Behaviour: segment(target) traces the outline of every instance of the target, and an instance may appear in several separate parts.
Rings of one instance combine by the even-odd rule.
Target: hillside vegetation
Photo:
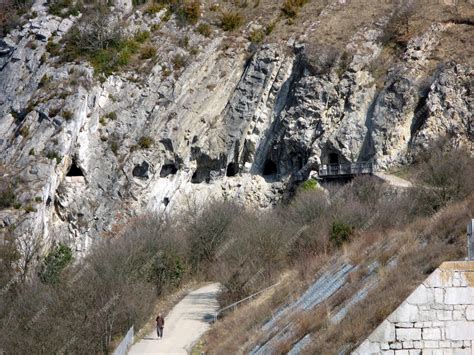
[[[327,193],[316,186],[302,188],[288,204],[266,211],[249,210],[226,202],[213,202],[204,210],[190,207],[188,212],[170,219],[155,215],[144,216],[131,223],[116,237],[102,242],[83,260],[72,262],[70,249],[60,244],[42,260],[31,280],[15,279],[15,260],[13,251],[2,248],[2,294],[0,311],[1,342],[6,351],[21,352],[54,353],[63,348],[72,353],[106,353],[112,341],[125,333],[129,326],[141,327],[150,316],[157,296],[164,297],[185,282],[192,280],[217,280],[223,284],[222,305],[232,302],[275,282],[283,273],[294,270],[298,276],[290,289],[286,288],[267,303],[261,304],[258,312],[247,313],[247,308],[238,311],[246,317],[231,337],[224,334],[235,314],[219,322],[205,340],[212,352],[235,351],[247,341],[253,329],[270,315],[267,311],[276,307],[314,277],[314,273],[333,257],[364,261],[376,258],[384,266],[394,256],[398,261],[397,268],[384,271],[380,285],[366,301],[349,314],[342,329],[325,325],[323,316],[316,322],[310,321],[301,333],[324,328],[318,341],[318,349],[334,349],[334,344],[355,343],[393,309],[416,284],[442,261],[459,258],[464,254],[463,230],[466,218],[473,207],[473,160],[463,149],[449,149],[440,145],[425,151],[410,172],[418,182],[415,190],[397,192],[372,178],[356,178],[351,184],[343,186],[327,186]],[[374,255],[377,245],[386,246]],[[363,311],[370,306],[371,312]]]
[[[50,0],[33,9],[31,0],[5,0],[0,2],[0,91],[0,167],[0,350],[9,354],[108,353],[133,324],[137,330],[147,323],[157,304],[190,283],[216,280],[224,286],[219,301],[223,307],[280,281],[279,286],[237,310],[224,314],[196,349],[207,353],[230,354],[248,351],[276,335],[262,329],[263,324],[302,293],[332,265],[344,262],[358,268],[350,274],[348,284],[317,308],[289,316],[297,325],[289,337],[276,341],[276,349],[284,354],[308,334],[312,339],[305,352],[327,354],[351,350],[442,261],[462,258],[465,253],[464,228],[474,209],[474,175],[472,105],[473,26],[474,7],[469,1],[457,1],[455,6],[440,5],[437,1],[311,0],[134,0],[127,11],[115,0]],[[334,153],[341,162],[375,160],[384,168],[395,168],[415,185],[412,189],[397,189],[371,177],[357,177],[346,184],[326,184],[308,177]],[[364,287],[369,276],[378,281],[338,324],[330,318]]]
[[[474,170],[468,166],[473,159],[467,154],[457,150],[446,153],[438,146],[428,153],[420,155],[416,165],[408,169],[408,174],[415,183],[416,188],[396,192],[371,179],[355,179],[352,183],[329,194],[329,206],[319,211],[321,200],[316,200],[317,192],[301,192],[292,203],[284,224],[293,224],[296,210],[297,221],[293,226],[291,245],[297,245],[298,252],[283,242],[279,247],[292,253],[291,263],[274,280],[280,282],[276,287],[253,301],[224,316],[207,334],[197,349],[212,354],[247,352],[273,339],[272,348],[277,353],[288,353],[298,341],[309,335],[311,339],[302,351],[306,354],[329,354],[348,353],[364,339],[436,268],[444,261],[461,259],[466,255],[465,226],[474,209],[474,195],[468,181],[474,179]],[[264,324],[298,298],[323,273],[341,262],[355,266],[344,286],[321,304],[304,312],[291,313],[274,327],[283,329],[281,334],[272,329],[265,329]],[[333,317],[344,309],[346,315],[336,323]],[[303,233],[295,232],[300,225],[309,226]],[[462,174],[453,174],[462,160]],[[365,289],[367,293],[364,297],[357,295]],[[289,326],[291,331],[284,331]]]

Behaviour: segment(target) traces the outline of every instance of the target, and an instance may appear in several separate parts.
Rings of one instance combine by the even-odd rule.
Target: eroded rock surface
[[[450,134],[454,142],[472,145],[474,134],[472,91],[472,68],[455,62],[441,63],[433,73],[425,69],[427,59],[448,25],[435,24],[421,36],[411,40],[396,67],[390,69],[385,85],[378,89],[370,66],[383,50],[379,39],[389,18],[383,18],[353,35],[343,56],[335,56],[326,68],[317,68],[309,57],[303,41],[266,44],[254,51],[245,38],[237,37],[234,46],[222,45],[223,33],[210,40],[186,28],[178,29],[173,21],[161,25],[159,15],[148,19],[139,10],[130,15],[128,31],[145,30],[160,23],[163,33],[158,45],[164,59],[145,73],[126,72],[112,75],[100,83],[87,63],[61,63],[47,52],[47,42],[58,43],[78,17],[63,19],[47,14],[43,5],[34,5],[38,16],[0,41],[0,161],[3,177],[14,188],[16,199],[24,207],[1,210],[2,232],[48,240],[60,238],[75,245],[82,252],[96,239],[113,232],[114,227],[147,210],[174,212],[193,203],[202,204],[211,199],[229,198],[241,203],[265,208],[274,204],[299,181],[305,180],[320,163],[375,160],[382,169],[408,162],[414,150],[443,135]],[[182,31],[198,53],[173,75],[165,76],[163,70],[176,54],[187,53],[168,38]],[[117,1],[117,7],[124,12],[131,10],[129,1]],[[79,176],[70,173],[73,165]]]

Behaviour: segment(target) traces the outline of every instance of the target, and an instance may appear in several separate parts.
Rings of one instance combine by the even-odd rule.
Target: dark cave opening
[[[170,175],[174,175],[176,174],[178,170],[175,164],[167,164],[163,165],[160,173],[160,177],[166,177]]]
[[[329,163],[330,164],[339,164],[339,155],[336,153],[329,153],[328,157]]]
[[[149,174],[148,174],[150,166],[148,162],[144,161],[140,164],[135,165],[134,170],[133,168],[132,174],[134,177],[145,178],[147,179],[149,176]]]
[[[71,177],[83,177],[84,175],[82,171],[77,165],[75,161],[73,161],[66,176]]]
[[[193,173],[191,181],[192,183],[197,184],[204,182],[209,182],[210,180],[210,170],[205,168],[199,167],[198,167],[194,173]]]
[[[264,165],[263,170],[263,174],[264,176],[275,175],[277,174],[277,167],[276,163],[271,160],[267,160]]]
[[[420,98],[414,111],[414,116],[412,122],[411,129],[411,133],[412,135],[420,129],[426,121],[429,115],[429,109],[427,105],[428,93]]]
[[[236,163],[232,162],[228,164],[226,172],[226,176],[231,177],[236,176],[238,173],[238,167]]]

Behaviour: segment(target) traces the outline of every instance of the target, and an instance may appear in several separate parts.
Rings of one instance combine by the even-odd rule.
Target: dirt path
[[[188,354],[195,343],[210,326],[214,313],[218,308],[218,304],[216,299],[220,286],[217,282],[202,287],[191,292],[180,301],[171,311],[165,319],[165,326],[163,339],[157,339],[157,335],[155,330],[134,345],[129,351],[129,355],[148,354]]]
[[[394,175],[383,172],[377,172],[373,174],[393,186],[405,188],[409,188],[413,187],[412,183],[402,178],[398,177]]]

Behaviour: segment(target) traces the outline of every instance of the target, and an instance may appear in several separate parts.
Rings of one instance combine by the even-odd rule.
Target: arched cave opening
[[[75,161],[73,161],[66,176],[71,177],[83,177],[84,175],[82,171],[77,165]]]
[[[238,165],[236,163],[232,162],[227,165],[226,175],[229,177],[232,177],[237,175],[238,173]]]
[[[263,170],[263,174],[264,176],[275,175],[277,174],[277,167],[276,163],[271,160],[267,160],[264,165]]]
[[[135,177],[142,178],[146,178],[146,180],[149,176],[149,170],[150,166],[148,162],[144,161],[140,164],[135,165],[135,166],[132,171],[132,175]]]
[[[162,167],[160,174],[160,177],[166,177],[170,175],[174,175],[176,174],[178,170],[175,164],[164,164]]]

